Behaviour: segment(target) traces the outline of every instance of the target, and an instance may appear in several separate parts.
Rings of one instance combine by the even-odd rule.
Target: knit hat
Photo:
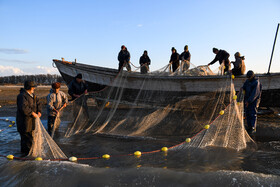
[[[255,75],[253,71],[251,70],[249,70],[246,75],[247,78],[251,78],[255,77]]]
[[[240,52],[236,52],[235,55],[235,57],[240,57],[241,56]]]
[[[82,74],[80,73],[78,74],[77,75],[75,78],[82,79]]]
[[[214,53],[219,50],[217,48],[213,48],[213,51]]]
[[[30,80],[28,80],[24,82],[24,89],[29,90],[32,88],[30,87],[37,87],[37,85],[35,84],[36,83]]]

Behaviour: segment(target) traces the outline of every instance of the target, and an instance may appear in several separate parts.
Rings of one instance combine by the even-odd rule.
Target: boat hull
[[[198,95],[201,93],[211,92],[215,92],[223,88],[228,77],[226,76],[179,76],[159,75],[161,76],[153,75],[143,75],[139,73],[131,73],[125,72],[127,77],[122,85],[122,87],[128,91],[127,99],[133,101],[133,96],[139,92],[139,90],[147,92],[151,92],[154,94],[158,92],[170,92],[171,97],[179,99],[187,96]],[[63,61],[53,60],[66,83],[69,84],[78,73],[82,74],[84,80],[89,84],[89,92],[94,92],[98,93],[99,91],[104,90],[115,80],[118,74],[118,71],[114,69],[87,65],[78,63],[73,64],[65,63]],[[271,107],[280,106],[280,73],[275,73],[273,74],[257,74],[262,84],[263,91],[260,106]],[[239,91],[246,79],[246,76],[239,76],[234,79],[235,90]],[[147,79],[150,80],[143,84],[143,79]]]

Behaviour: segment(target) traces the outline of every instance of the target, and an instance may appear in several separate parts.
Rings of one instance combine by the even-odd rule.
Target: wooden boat
[[[211,92],[215,92],[224,85],[224,83],[228,76],[215,75],[205,76],[180,76],[158,75],[153,75],[127,72],[127,77],[126,81],[123,85],[123,88],[129,90],[129,96],[133,98],[133,94],[138,92],[140,88],[143,90],[157,92],[169,92],[174,97],[179,97],[189,95],[196,95],[200,93]],[[53,59],[53,61],[66,83],[69,84],[78,73],[82,74],[84,80],[89,84],[89,92],[99,91],[102,90],[111,84],[117,76],[118,72],[116,69],[100,67],[73,62],[64,61],[64,59],[60,60]],[[263,92],[260,106],[271,107],[280,106],[280,73],[272,73],[270,74],[255,74],[259,78],[262,84]],[[245,75],[239,76],[234,79],[235,90],[238,91],[242,86],[246,79]],[[143,85],[143,79],[149,78],[149,81]]]

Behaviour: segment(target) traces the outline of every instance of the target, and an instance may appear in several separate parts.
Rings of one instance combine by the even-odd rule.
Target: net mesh
[[[47,159],[56,159],[60,158],[63,159],[68,158],[58,146],[45,129],[40,119],[41,118],[36,118],[35,121],[35,129],[33,132],[33,140],[31,149],[28,155],[30,157],[39,157]]]
[[[90,93],[82,96],[71,102],[64,110],[60,117],[61,121],[67,122],[67,127],[64,134],[66,139],[76,134],[87,134],[91,135],[98,134],[122,137],[137,137],[165,139],[172,139],[180,141],[190,137],[192,142],[172,148],[176,150],[194,148],[202,148],[210,146],[228,148],[233,149],[238,151],[246,148],[250,145],[255,145],[253,141],[244,129],[243,118],[243,105],[241,101],[243,96],[241,92],[236,100],[234,99],[235,93],[233,81],[230,76],[224,79],[223,85],[210,92],[178,92],[172,91],[172,81],[169,83],[161,79],[157,79],[154,77],[167,76],[206,76],[219,74],[223,68],[221,67],[215,72],[211,71],[208,66],[193,67],[186,71],[182,71],[181,66],[174,72],[170,72],[170,64],[157,71],[151,72],[147,75],[143,75],[138,85],[135,85],[136,89],[131,89],[126,87],[130,80],[132,72],[121,71],[115,79],[102,91]],[[35,142],[38,141],[32,150],[32,155],[53,158],[65,158],[63,153],[42,128],[42,125],[36,125]],[[149,89],[152,85],[157,85],[157,89]],[[209,125],[210,129],[205,129],[205,125]],[[223,109],[224,115],[219,114]],[[44,132],[41,135],[38,131]],[[58,153],[52,150],[59,150]]]

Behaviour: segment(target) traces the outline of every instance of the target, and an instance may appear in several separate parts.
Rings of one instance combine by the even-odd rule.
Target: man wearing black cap
[[[260,101],[262,89],[262,86],[258,78],[256,78],[254,72],[250,70],[247,73],[247,79],[241,89],[241,91],[243,90],[245,91],[244,102],[244,107],[246,116],[247,124],[247,130],[249,133],[256,132],[256,131],[257,109]]]
[[[228,73],[230,70],[230,63],[229,58],[230,54],[227,51],[223,50],[218,50],[217,48],[213,48],[213,53],[217,55],[215,57],[208,65],[208,66],[213,64],[218,61],[219,61],[220,66],[222,64],[223,64],[225,68],[224,69],[224,74]]]
[[[20,88],[20,93],[17,97],[17,115],[16,117],[17,129],[20,134],[21,138],[21,151],[25,157],[26,156],[27,156],[32,146],[33,137],[32,135],[32,131],[35,130],[35,118],[39,117],[40,119],[42,109],[41,104],[39,100],[34,93],[35,88],[37,87],[35,83],[33,81],[27,80],[24,84],[24,88]]]
[[[118,55],[119,66],[118,71],[123,70],[121,69],[125,66],[127,70],[128,71],[130,72],[131,71],[131,67],[129,63],[130,63],[130,54],[126,47],[123,45],[122,44],[121,49]]]
[[[185,72],[189,69],[190,65],[191,54],[190,53],[188,49],[188,45],[185,45],[184,50],[185,51],[181,53],[180,57],[182,69],[183,72]]]
[[[172,64],[172,71],[175,72],[179,66],[179,54],[178,54],[176,49],[173,47],[172,46],[171,52],[172,52],[169,63]]]
[[[141,74],[146,74],[149,70],[149,66],[151,62],[151,61],[148,55],[148,52],[145,50],[143,54],[140,58],[139,62],[141,66],[140,70],[141,72]]]
[[[82,80],[82,74],[79,73],[70,83],[68,86],[68,91],[69,95],[73,98],[71,99],[73,100],[80,97],[82,95],[87,93],[88,86],[85,81]]]

